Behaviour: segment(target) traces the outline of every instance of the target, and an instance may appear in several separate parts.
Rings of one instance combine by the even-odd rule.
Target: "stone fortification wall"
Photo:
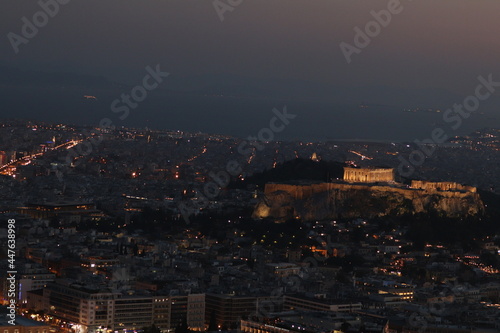
[[[278,219],[299,218],[307,220],[337,218],[366,217],[383,216],[393,214],[397,215],[436,212],[445,216],[454,217],[480,214],[484,212],[484,206],[478,193],[462,191],[440,191],[432,188],[428,190],[424,189],[407,188],[396,186],[389,186],[362,184],[324,183],[303,185],[279,184],[265,184],[265,198],[255,207],[254,217],[273,217]]]
[[[477,192],[477,187],[467,186],[453,182],[434,182],[422,181],[412,180],[411,187],[415,189],[421,189],[429,191],[458,191],[473,192],[473,193]]]

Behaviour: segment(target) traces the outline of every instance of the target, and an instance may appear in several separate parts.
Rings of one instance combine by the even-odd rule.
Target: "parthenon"
[[[363,183],[384,182],[394,182],[394,169],[390,168],[354,168],[344,167],[344,173],[343,180],[347,182],[359,182]]]

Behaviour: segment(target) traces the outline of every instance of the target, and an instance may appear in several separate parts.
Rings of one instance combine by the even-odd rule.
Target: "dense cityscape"
[[[418,146],[414,143],[347,142],[253,141],[223,135],[139,128],[105,128],[4,119],[0,128],[0,210],[2,247],[2,293],[6,314],[2,327],[13,327],[22,333],[75,332],[187,332],[191,331],[292,332],[495,332],[500,329],[500,186],[499,169],[500,130],[483,129],[465,136],[451,138],[446,144]],[[433,151],[411,175],[400,164],[417,148]],[[293,190],[329,184],[328,196],[321,192],[296,195]],[[381,194],[381,188],[412,195],[411,200]],[[424,202],[417,212],[415,201],[422,196]],[[9,326],[9,313],[16,321],[16,326]],[[379,210],[391,201],[390,210]]]
[[[500,333],[500,140],[499,1],[459,0],[420,1],[406,0],[160,0],[21,0],[0,2],[0,333]]]

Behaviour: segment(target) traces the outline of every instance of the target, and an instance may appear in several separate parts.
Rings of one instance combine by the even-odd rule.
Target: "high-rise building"
[[[25,272],[25,273],[20,275],[17,281],[18,289],[18,300],[23,307],[27,302],[27,292],[40,289],[55,280],[55,274],[49,272],[45,269],[34,269]]]
[[[174,331],[180,325],[186,322],[190,330],[197,331],[201,331],[205,330],[205,294],[190,294],[188,295],[164,296],[155,296],[153,299],[153,323],[159,328],[167,332]]]
[[[241,319],[245,318],[257,311],[257,297],[247,296],[238,296],[222,294],[206,294],[206,322],[209,323],[214,320],[218,328],[231,328],[231,326],[237,325]]]
[[[109,290],[85,286],[67,281],[59,281],[55,283],[48,284],[44,291],[45,311],[57,317],[77,325],[77,331],[81,333],[88,332],[94,332],[101,327],[112,328],[114,323],[113,319],[114,311],[114,300],[121,295],[117,293],[114,293]]]
[[[125,296],[114,300],[114,324],[113,326],[115,330],[135,330],[152,325],[153,317],[153,300],[151,296]]]
[[[358,301],[334,300],[329,298],[315,297],[314,298],[298,295],[284,295],[284,308],[291,310],[312,311],[335,312],[348,312],[357,311],[361,310],[362,304]]]
[[[187,323],[190,330],[201,331],[205,329],[205,294],[196,294],[168,296],[154,296],[146,294],[134,294],[130,295],[114,292],[101,286],[84,285],[67,280],[58,280],[54,283],[50,283],[43,290],[43,302],[44,311],[73,324],[77,333],[94,333],[101,330],[132,331],[155,325],[165,332],[173,332],[180,324]],[[27,303],[28,308],[39,308],[40,301],[36,301],[34,296],[34,304]]]

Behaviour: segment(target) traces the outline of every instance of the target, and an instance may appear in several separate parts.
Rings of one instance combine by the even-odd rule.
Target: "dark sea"
[[[365,107],[324,102],[320,103],[313,100],[301,101],[299,97],[293,100],[288,100],[265,98],[206,95],[163,91],[151,91],[146,99],[135,107],[129,109],[129,115],[123,120],[118,117],[123,114],[111,112],[111,103],[125,91],[122,87],[99,89],[67,87],[48,88],[32,87],[4,87],[0,88],[0,118],[30,119],[58,123],[97,125],[102,118],[109,118],[115,126],[144,127],[230,135],[240,137],[258,134],[261,129],[269,127],[270,120],[274,117],[273,108],[281,110],[286,106],[288,113],[297,115],[283,131],[275,135],[276,140],[324,141],[331,140],[358,140],[392,142],[401,142],[426,139],[430,137],[433,129],[439,127],[445,130],[448,135],[464,135],[481,128],[490,127],[500,128],[500,117],[496,117],[494,112],[480,110],[463,121],[460,127],[454,131],[449,124],[443,121],[443,112],[422,110],[415,112],[406,112],[402,106],[369,105]],[[85,99],[83,95],[93,95],[98,99]]]

